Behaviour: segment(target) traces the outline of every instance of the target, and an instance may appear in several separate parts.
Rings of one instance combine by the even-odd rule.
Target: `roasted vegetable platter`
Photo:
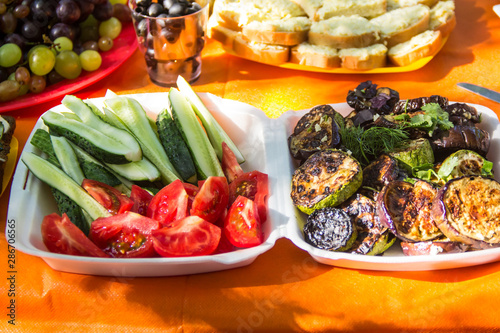
[[[7,219],[17,221],[16,248],[21,251],[41,258],[55,270],[84,274],[116,276],[166,276],[192,274],[230,269],[251,264],[258,256],[272,248],[277,239],[285,237],[289,239],[298,247],[308,252],[316,261],[329,265],[360,269],[395,271],[404,270],[430,270],[469,266],[500,260],[500,248],[442,255],[404,256],[400,246],[393,246],[381,255],[374,256],[324,250],[315,247],[305,241],[302,229],[308,216],[295,207],[290,197],[292,176],[300,163],[290,155],[287,141],[300,118],[311,110],[289,111],[276,119],[270,119],[262,111],[244,103],[220,98],[206,93],[199,93],[200,98],[238,147],[247,160],[241,165],[244,171],[258,170],[267,173],[269,177],[268,220],[263,226],[264,242],[256,247],[220,254],[191,257],[126,259],[83,257],[48,252],[42,241],[40,227],[43,217],[57,210],[49,188],[29,172],[23,163],[18,164],[13,181]],[[493,163],[493,172],[500,172],[498,117],[491,109],[478,105],[473,105],[481,115],[482,121],[479,126],[490,133],[491,142],[488,157]],[[167,98],[167,93],[152,93],[148,94],[126,95],[140,102],[152,120],[163,109]],[[353,109],[346,102],[330,105],[343,116],[347,116]],[[98,107],[102,107],[105,97],[90,100]],[[32,146],[26,145],[21,156],[36,151]],[[41,118],[33,130],[30,140],[36,130],[44,126]],[[63,113],[65,108],[61,105],[50,110]]]

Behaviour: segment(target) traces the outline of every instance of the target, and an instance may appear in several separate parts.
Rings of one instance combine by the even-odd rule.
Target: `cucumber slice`
[[[129,133],[129,131],[113,126],[102,120],[94,113],[91,106],[88,105],[80,99],[72,95],[67,95],[62,99],[62,104],[72,111],[86,124],[108,136],[112,139],[118,141],[123,145],[136,152],[136,154],[142,156],[142,152],[139,144],[133,135]]]
[[[176,88],[171,88],[169,93],[170,109],[173,118],[184,140],[187,144],[190,152],[195,164],[198,174],[201,179],[205,179],[211,176],[224,176],[220,163],[207,135],[199,122],[193,109],[187,100]]]
[[[143,158],[141,161],[133,162],[125,164],[106,164],[109,168],[119,175],[133,182],[138,181],[147,181],[154,182],[160,179],[161,177],[159,170],[148,160]]]
[[[131,133],[135,136],[139,143],[145,156],[158,168],[163,182],[168,184],[181,177],[172,165],[161,144],[157,135],[151,126],[149,118],[139,102],[132,98],[118,96],[110,99],[105,100],[105,106],[117,116],[125,125]]]
[[[72,179],[63,171],[44,159],[33,153],[27,153],[22,155],[22,161],[27,167],[37,178],[66,195],[88,213],[92,218],[94,220],[100,217],[106,217],[111,216],[107,209],[98,202],[76,182]]]
[[[159,138],[169,158],[176,169],[185,181],[195,184],[197,179],[196,169],[188,148],[167,109],[165,109],[159,113],[156,120]]]
[[[55,136],[51,136],[51,140],[54,151],[57,158],[61,165],[62,170],[69,176],[79,184],[82,184],[82,182],[85,177],[78,160],[76,155],[68,140],[64,137]]]
[[[242,164],[245,160],[245,158],[231,139],[223,129],[203,103],[202,101],[192,88],[190,84],[181,76],[179,74],[177,81],[177,85],[181,93],[182,93],[192,106],[195,112],[200,119],[207,133],[211,143],[219,159],[222,160],[222,142],[226,142],[226,143],[236,156],[238,163]]]
[[[50,134],[45,130],[40,128],[35,131],[30,142],[31,144],[47,155],[47,160],[52,163],[58,167],[60,167],[60,164],[56,156],[52,145],[51,138]]]
[[[48,111],[42,117],[45,125],[49,127],[50,131],[57,135],[63,136],[73,142],[92,155],[99,159],[108,163],[121,164],[140,160],[142,156],[141,150],[132,149],[126,146],[121,142],[113,139],[93,127],[72,119],[69,119],[56,112]]]

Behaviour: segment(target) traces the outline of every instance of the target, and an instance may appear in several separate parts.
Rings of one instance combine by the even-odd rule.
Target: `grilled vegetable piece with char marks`
[[[317,210],[307,217],[307,221],[303,229],[305,240],[308,243],[320,249],[332,251],[346,251],[352,246],[357,236],[357,231],[350,218],[345,211],[341,209],[330,207]]]
[[[455,125],[452,129],[442,132],[433,139],[431,143],[437,160],[442,160],[447,156],[461,149],[473,150],[483,156],[486,156],[490,145],[490,136],[488,132],[477,127],[466,125]]]
[[[368,187],[379,191],[386,185],[395,180],[402,178],[404,173],[399,168],[397,160],[386,154],[382,154],[375,160],[363,169],[363,181],[362,186]]]
[[[464,176],[479,175],[477,176],[493,177],[492,169],[493,167],[493,163],[487,160],[476,152],[468,150],[460,150],[447,157],[440,166],[437,174],[446,182],[452,179]]]
[[[462,125],[470,123],[475,124],[480,122],[480,116],[477,111],[474,107],[464,103],[454,103],[449,105],[444,109],[449,115],[449,119],[455,124]]]
[[[483,249],[500,246],[500,183],[493,179],[479,176],[464,176],[464,177],[453,179],[440,188],[432,204],[432,217],[436,224],[450,240],[468,244],[474,249]]]
[[[449,253],[460,253],[468,251],[469,246],[465,244],[459,242],[451,241],[445,237],[444,238],[432,241],[416,242],[401,242],[401,247],[403,254],[407,256],[424,255],[435,255]]]
[[[385,87],[376,88],[378,86],[370,81],[366,81],[359,84],[353,91],[349,91],[346,100],[348,105],[356,111],[366,110],[369,109],[378,114],[387,114],[391,113],[394,106],[399,100],[399,93],[392,89]]]
[[[412,168],[426,164],[433,164],[435,160],[432,148],[428,140],[424,138],[409,141],[405,146],[388,154],[398,161],[399,166],[407,171],[411,174]]]
[[[356,254],[375,255],[382,253],[390,247],[395,242],[395,237],[390,233],[389,229],[381,224],[377,214],[376,213],[376,202],[373,200],[359,193],[354,195],[345,202],[339,207],[345,211],[351,219],[357,231],[357,238],[353,245],[349,250],[351,252]]]
[[[433,221],[431,213],[433,205],[433,201],[437,191],[430,183],[418,179],[414,184],[403,181],[394,181],[384,187],[377,199],[377,213],[382,224],[387,227],[402,241],[411,242],[427,241],[435,239],[442,236],[442,233]]]
[[[318,151],[329,148],[334,148],[340,143],[339,122],[343,122],[343,117],[329,105],[318,105],[312,109],[299,120],[294,129],[293,134],[288,137],[288,144],[291,155],[296,159],[302,161],[306,160],[309,156]]]
[[[307,214],[311,213],[317,209],[339,205],[356,192],[362,182],[362,170],[359,162],[341,150],[333,149],[327,149],[316,153],[309,157],[294,173],[292,177],[292,186],[291,197],[294,205]]]
[[[400,100],[396,103],[392,111],[393,114],[410,113],[415,112],[421,110],[424,105],[431,103],[435,103],[439,104],[442,109],[445,110],[449,103],[448,98],[441,96],[437,95],[433,95],[429,97],[421,97],[412,99]]]

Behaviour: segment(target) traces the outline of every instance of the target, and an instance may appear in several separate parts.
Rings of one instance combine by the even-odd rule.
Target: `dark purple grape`
[[[148,20],[146,19],[144,19],[139,22],[138,23],[136,27],[136,34],[141,37],[145,37],[147,33],[148,25]]]
[[[7,68],[0,67],[0,82],[7,80],[9,75],[10,75],[10,74]]]
[[[163,3],[164,8],[169,9],[170,9],[170,8],[174,3],[178,3],[178,0],[164,0]]]
[[[80,17],[81,12],[80,8],[77,3],[73,0],[61,0],[56,8],[56,12],[57,16],[62,23],[71,24],[77,21]]]
[[[24,37],[17,33],[13,33],[5,36],[4,41],[6,43],[13,43],[19,46],[22,50],[25,48],[27,40]]]
[[[75,31],[68,25],[64,23],[56,23],[50,30],[49,34],[49,38],[53,41],[57,38],[63,36],[67,37],[74,41],[75,37]]]
[[[136,0],[136,5],[138,6],[142,6],[140,7],[146,8],[150,6],[152,2],[151,0]]]
[[[119,3],[115,3],[113,6],[113,16],[115,17],[122,22],[130,22],[132,18],[131,16],[131,12],[130,8],[126,5]]]
[[[78,22],[82,22],[86,20],[93,11],[95,7],[95,5],[87,0],[76,0],[77,3],[80,9],[80,17],[78,21]]]
[[[38,17],[36,21],[42,21],[42,17],[47,23],[44,25],[47,25],[49,20],[56,16],[56,12],[57,2],[52,0],[35,0],[31,3],[30,7],[32,18]]]
[[[186,9],[186,7],[180,3],[175,3],[169,8],[168,13],[169,17],[177,17],[185,15]]]
[[[180,35],[178,31],[175,31],[167,28],[163,28],[161,31],[162,36],[167,40],[167,42],[172,44],[176,42],[178,39]]]
[[[92,50],[99,51],[99,49],[97,41],[93,40],[91,40],[82,44],[83,49],[86,50]]]
[[[164,12],[164,8],[161,4],[157,3],[152,3],[148,8],[147,12],[148,16],[155,17],[156,17]]]
[[[193,2],[189,8],[188,7],[187,14],[190,14],[198,12],[202,8],[198,3],[194,2]]]
[[[47,83],[51,85],[54,84],[55,84],[65,79],[64,78],[54,70],[52,70],[47,76]]]
[[[0,31],[6,34],[12,33],[16,30],[17,24],[17,20],[13,13],[9,11],[8,11],[1,15],[0,16]]]
[[[113,14],[113,8],[112,4],[108,1],[104,2],[106,3],[95,5],[93,12],[93,16],[98,20],[101,21],[105,21],[111,18]]]
[[[13,13],[16,18],[20,19],[24,18],[28,16],[30,12],[30,10],[29,6],[21,4],[18,5],[13,8]]]
[[[25,21],[21,28],[21,35],[29,41],[37,41],[41,40],[42,36],[42,30],[35,22],[31,21]]]

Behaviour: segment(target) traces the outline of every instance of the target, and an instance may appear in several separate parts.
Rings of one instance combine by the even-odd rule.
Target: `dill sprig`
[[[361,164],[366,165],[373,159],[383,153],[387,153],[403,146],[409,138],[407,132],[399,128],[373,127],[366,129],[366,130],[359,126],[349,127],[342,126],[340,129],[341,140],[343,145],[351,152],[353,157],[357,159]]]

